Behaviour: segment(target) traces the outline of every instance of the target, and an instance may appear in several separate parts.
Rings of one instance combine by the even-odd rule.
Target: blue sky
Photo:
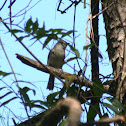
[[[16,53],[32,58],[28,53],[15,39],[11,34],[7,32],[6,28],[0,23],[1,30],[0,31],[0,36],[6,51],[13,67],[18,79],[20,80],[29,81],[33,83],[37,87],[31,86],[29,85],[32,89],[33,88],[37,90],[37,93],[35,97],[32,92],[29,92],[30,96],[34,99],[39,99],[43,98],[46,99],[46,97],[50,92],[46,89],[48,78],[48,74],[37,70],[26,65],[20,62],[16,57]],[[13,24],[19,23],[23,18],[23,20],[20,24],[21,28],[22,26],[23,28],[25,23],[31,16],[34,22],[37,18],[39,22],[39,26],[42,26],[44,21],[45,23],[46,29],[55,28],[60,28],[68,30],[72,30],[73,28],[73,24],[74,6],[70,9],[68,10],[66,14],[62,14],[58,12],[57,11],[58,0],[41,0],[41,1],[24,15],[19,17],[15,17],[15,18],[11,20],[14,20]],[[89,11],[88,4],[86,9],[84,9],[83,4],[79,4],[77,7],[76,18],[76,23],[75,30],[77,31],[74,35],[78,36],[75,41],[76,43],[76,47],[79,51],[82,58],[85,59],[85,52],[83,49],[84,44],[85,46],[86,40],[86,25],[89,14]],[[106,42],[104,26],[102,15],[100,15],[99,19],[99,32],[101,36],[100,37],[100,44],[99,46],[102,53],[103,59],[101,60],[100,58],[100,73],[104,75],[105,76],[112,73],[112,70],[111,65],[109,61],[107,52],[106,51],[107,47]],[[29,40],[31,39],[25,39],[23,42],[42,63],[47,64],[47,59],[49,51],[47,48],[42,49],[42,45],[38,42],[36,42],[33,46],[29,46],[34,42]],[[8,104],[7,107],[11,108],[14,113],[21,116],[26,116],[23,112],[23,108],[19,103],[19,101],[15,101],[13,102]],[[0,48],[0,70],[7,72],[11,72],[11,70],[5,57],[1,47]],[[12,15],[14,15],[18,12],[25,7],[26,7],[29,2],[30,1],[22,0],[23,1],[17,0],[14,4],[12,8]],[[9,13],[9,9],[7,8],[9,4],[9,0],[6,5],[0,13],[0,16],[4,19],[8,18]],[[7,84],[12,86],[15,90],[17,90],[16,85],[11,83],[15,80],[14,79],[12,75],[9,76],[3,79]],[[90,70],[91,70],[90,63],[90,54],[88,50],[88,65],[86,73],[86,77],[90,79],[91,79]],[[62,69],[66,72],[74,73],[74,70],[69,67],[68,65],[64,65]],[[7,117],[8,113],[9,113],[12,118],[12,114],[7,111],[4,107],[0,109],[0,113]],[[78,70],[78,66],[76,61],[75,60],[69,63],[72,67],[74,67]],[[55,45],[53,41],[48,44],[48,46],[50,49]],[[72,44],[72,38],[68,37],[64,39]],[[27,9],[28,9],[34,5],[37,1],[33,0],[30,5]],[[62,10],[67,5],[69,5],[69,3],[65,2],[66,3],[62,4]],[[79,60],[82,70],[85,63]],[[20,83],[20,87],[27,86],[28,84],[26,83]],[[66,59],[73,56],[74,55],[69,55]],[[56,81],[56,83],[60,84],[61,85],[60,81]],[[5,20],[5,22],[8,22],[10,20]],[[43,39],[40,41],[44,42]],[[5,86],[3,85],[0,84],[1,86]],[[11,123],[12,125],[12,122],[10,118]],[[12,28],[16,28],[14,27],[12,26]],[[66,50],[66,54],[68,53]],[[69,50],[69,48],[66,49]],[[56,88],[55,91],[57,90]]]

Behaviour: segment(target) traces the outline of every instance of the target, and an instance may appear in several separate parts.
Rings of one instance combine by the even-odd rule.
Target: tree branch
[[[111,118],[107,117],[104,117],[102,118],[98,121],[94,121],[86,123],[82,123],[78,126],[91,126],[95,124],[104,125],[114,122],[125,122],[126,121],[125,116],[121,115],[119,115],[119,116]]]
[[[64,77],[70,75],[72,76],[72,74],[64,72],[63,71],[52,67],[47,65],[45,65],[46,67],[43,66],[38,62],[24,56],[17,54],[16,53],[17,58],[23,62],[23,63],[27,65],[35,68],[41,71],[48,73],[50,73],[50,71],[62,79],[66,78]],[[91,82],[87,79],[85,78],[84,80],[82,77],[78,76],[76,76],[75,80],[74,78],[74,83],[79,84],[83,85],[81,86],[85,86],[89,87],[93,86],[93,83]]]
[[[80,102],[77,100],[73,98],[69,97],[66,98],[58,102],[56,106],[54,107],[43,116],[41,120],[36,126],[56,126],[58,122],[62,119],[62,117],[68,113],[68,117],[67,126],[78,126],[78,125],[80,122],[80,116],[82,111]]]
[[[42,65],[38,62],[26,57],[19,54],[16,54],[17,58],[23,63],[27,65],[37,69],[38,70],[42,71],[46,73],[50,73],[50,71],[51,71],[60,78],[63,79],[65,79],[65,76],[71,75],[72,77],[72,74],[65,72],[63,72],[63,71],[52,67],[47,65],[42,64],[44,65]],[[93,86],[93,82],[88,80],[88,79],[78,76],[76,76],[76,79],[75,77],[73,82],[80,85],[88,87],[92,87]],[[107,81],[103,83],[104,91],[106,93],[108,93],[113,95],[115,94],[111,94],[115,92],[115,89],[111,88],[112,86],[113,88],[113,82],[115,85],[115,81],[113,80],[109,80],[111,81]]]

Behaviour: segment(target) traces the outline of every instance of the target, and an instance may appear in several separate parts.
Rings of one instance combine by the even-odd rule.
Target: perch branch
[[[64,77],[68,75],[72,75],[72,74],[64,72],[63,71],[52,67],[47,65],[44,65],[47,67],[45,67],[38,62],[24,56],[17,54],[16,54],[18,59],[23,62],[23,63],[27,65],[35,68],[46,73],[50,73],[50,71],[51,71],[60,78],[62,79],[66,78]],[[93,83],[88,80],[89,79],[84,79],[81,77],[77,76],[74,80],[75,83],[80,84],[83,86],[88,86],[89,87],[93,86]]]
[[[52,67],[47,65],[42,64],[44,65],[42,65],[38,62],[24,56],[17,54],[16,53],[17,58],[23,63],[27,65],[37,69],[46,73],[50,73],[50,71],[51,71],[60,78],[62,79],[66,78],[64,77],[70,75],[72,76],[72,74],[65,72],[63,72],[63,71]],[[78,76],[77,75],[73,82],[80,85],[88,87],[92,87],[93,86],[93,82],[92,82],[85,78]],[[104,82],[103,86],[104,90],[104,92],[111,94],[113,92],[116,92],[112,90],[114,89],[110,87],[112,86],[110,85],[113,85],[114,81],[111,80],[111,81]]]
[[[71,76],[74,75],[66,72],[63,72],[63,71],[52,67],[47,65],[42,64],[44,65],[42,65],[38,62],[36,61],[21,55],[17,54],[16,54],[18,59],[23,63],[27,65],[37,69],[38,70],[42,71],[46,73],[50,73],[51,70],[52,72],[53,73],[57,76],[62,79],[65,79],[66,76],[71,75]],[[76,76],[76,79],[75,77],[73,82],[82,86],[91,87],[93,86],[93,82],[88,80],[88,79],[78,76]],[[107,93],[114,95],[115,89],[111,88],[113,86],[113,82],[115,84],[114,80],[109,80],[111,81],[107,81],[103,83],[104,92]]]

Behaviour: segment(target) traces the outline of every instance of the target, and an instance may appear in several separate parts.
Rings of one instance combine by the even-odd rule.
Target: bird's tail
[[[53,90],[54,86],[54,80],[55,76],[52,74],[50,74],[49,81],[48,82],[47,89],[52,90]]]

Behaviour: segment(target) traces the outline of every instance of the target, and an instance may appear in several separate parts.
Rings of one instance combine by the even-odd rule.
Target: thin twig
[[[12,71],[14,75],[15,81],[16,79],[17,86],[19,89],[19,85],[17,80],[16,75],[12,66],[6,52],[4,48],[3,44],[1,40],[1,37],[0,39],[0,43],[4,53],[9,64]]]
[[[5,5],[7,1],[8,0],[5,0],[5,1],[0,9],[0,12],[2,10]]]
[[[20,90],[20,89],[16,75],[10,61],[5,50],[1,40],[0,38],[0,43],[1,45],[7,60],[14,75],[14,77],[16,81],[18,89]],[[24,107],[26,111],[26,113],[28,117],[29,118],[30,118],[28,113],[27,106],[26,108],[25,103],[21,94],[20,92],[21,99],[23,103]]]

